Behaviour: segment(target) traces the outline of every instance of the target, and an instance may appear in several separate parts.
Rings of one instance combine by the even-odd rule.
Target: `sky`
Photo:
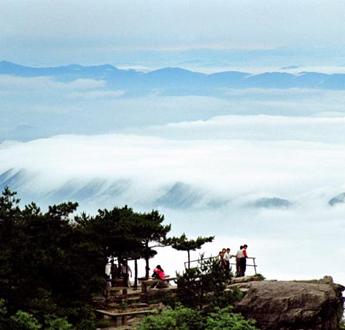
[[[144,66],[158,66],[162,64],[182,64],[186,65],[202,60],[202,66],[213,65],[250,65],[261,60],[261,65],[277,64],[300,65],[307,61],[313,62],[312,57],[318,60],[313,64],[344,65],[345,23],[343,16],[345,4],[342,0],[293,0],[285,1],[267,0],[263,1],[251,0],[237,1],[231,0],[195,1],[177,0],[169,1],[149,0],[141,1],[137,0],[95,1],[85,0],[61,1],[45,0],[25,1],[0,0],[0,58],[29,65],[54,65],[70,63],[90,64],[105,63]]]

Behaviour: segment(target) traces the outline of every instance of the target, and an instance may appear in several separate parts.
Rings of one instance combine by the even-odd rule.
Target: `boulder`
[[[245,283],[240,283],[231,285],[239,288],[245,294],[242,300],[235,305],[235,311],[241,313],[247,318],[256,320],[258,327],[262,330],[334,330],[339,329],[339,324],[342,318],[343,312],[343,301],[342,292],[345,288],[339,284],[334,284],[331,278],[327,276],[323,280],[303,281],[257,281]]]

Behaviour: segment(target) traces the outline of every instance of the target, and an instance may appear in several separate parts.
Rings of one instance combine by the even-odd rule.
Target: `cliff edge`
[[[345,288],[343,286],[334,283],[331,277],[327,276],[320,280],[302,281],[252,281],[244,283],[236,283],[231,285],[231,288],[235,286],[245,293],[244,297],[235,306],[235,311],[241,313],[246,317],[256,320],[258,327],[262,330],[335,330],[339,329],[339,324],[342,319],[344,308],[344,300],[342,294]]]

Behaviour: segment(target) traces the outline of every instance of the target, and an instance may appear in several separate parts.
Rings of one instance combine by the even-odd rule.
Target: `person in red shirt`
[[[164,280],[165,276],[165,275],[164,271],[160,265],[157,265],[153,272],[153,276],[151,277],[153,277],[160,280]]]

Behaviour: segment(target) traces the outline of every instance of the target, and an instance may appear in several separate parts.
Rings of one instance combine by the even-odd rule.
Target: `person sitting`
[[[165,275],[164,271],[160,265],[157,265],[153,272],[152,277],[160,280],[164,280],[165,276]]]
[[[158,281],[151,287],[154,288],[164,288],[168,286],[169,285],[167,281],[165,281],[163,280],[167,277],[166,276],[164,272],[164,271],[160,265],[157,265],[153,272],[152,277]]]

